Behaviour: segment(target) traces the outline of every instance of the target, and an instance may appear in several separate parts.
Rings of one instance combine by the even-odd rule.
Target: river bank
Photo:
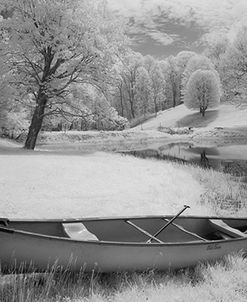
[[[101,132],[91,131],[44,132],[40,133],[36,149],[40,150],[61,151],[82,151],[86,152],[95,151],[107,151],[114,152],[138,150],[143,150],[155,145],[159,146],[179,143],[187,143],[193,146],[216,147],[227,145],[242,145],[247,144],[247,127],[237,127],[231,128],[227,127],[203,128],[175,128],[163,127],[156,130],[145,130],[139,131],[133,130]]]

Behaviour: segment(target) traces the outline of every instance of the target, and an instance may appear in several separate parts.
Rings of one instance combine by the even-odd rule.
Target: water
[[[219,147],[193,147],[192,145],[185,143],[179,144],[175,143],[177,144],[172,144],[160,146],[156,148],[151,148],[143,150],[139,150],[127,152],[125,153],[131,154],[138,157],[147,158],[156,158],[166,160],[182,162],[195,164],[205,168],[211,168],[225,173],[229,173],[235,176],[243,177],[247,182],[247,145],[234,145]]]

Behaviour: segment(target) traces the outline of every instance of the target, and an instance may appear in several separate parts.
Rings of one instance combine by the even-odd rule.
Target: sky
[[[131,39],[133,49],[140,52],[145,55],[149,54],[160,58],[175,55],[180,51],[185,50],[193,50],[199,52],[203,51],[203,44],[202,42],[205,37],[212,37],[222,32],[229,35],[229,37],[233,36],[241,24],[247,23],[247,0],[108,0],[109,7],[117,13],[125,18],[128,23],[129,27],[128,33]]]

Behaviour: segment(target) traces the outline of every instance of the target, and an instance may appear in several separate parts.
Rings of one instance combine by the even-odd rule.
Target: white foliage
[[[162,103],[164,102],[165,96],[165,78],[161,68],[159,62],[155,62],[157,63],[150,69],[150,77],[152,82],[153,94],[153,95],[155,110],[156,113],[160,110],[162,109]]]
[[[19,96],[19,99],[25,99],[24,96],[32,94],[35,107],[28,137],[29,143],[27,148],[33,148],[36,140],[33,136],[31,129],[36,128],[36,136],[46,114],[58,114],[61,108],[68,101],[67,97],[73,83],[83,83],[104,89],[109,80],[109,68],[115,59],[118,52],[125,47],[125,38],[119,20],[113,20],[106,8],[104,0],[97,0],[91,1],[81,0],[3,0],[1,5],[5,5],[14,12],[11,18],[0,21],[0,28],[7,36],[0,41],[0,55],[4,63],[4,67],[8,68],[7,74],[12,76],[9,83]]]
[[[217,77],[213,71],[209,70],[196,70],[191,76],[186,86],[184,100],[186,107],[190,109],[201,109],[205,110],[208,108],[213,108],[218,106],[220,102],[220,86]]]
[[[200,69],[201,70],[214,70],[214,66],[210,60],[210,59],[205,56],[199,55],[195,55],[197,56],[192,56],[189,60],[184,71],[183,76],[182,83],[182,87],[184,90],[193,72]]]
[[[122,56],[120,62],[115,66],[115,70],[118,75],[117,78],[117,85],[118,95],[121,95],[120,99],[122,110],[120,111],[124,112],[125,110],[127,118],[135,118],[137,114],[136,109],[137,109],[136,98],[136,89],[135,89],[137,78],[138,73],[138,69],[143,66],[143,57],[140,53],[136,53],[131,51]]]
[[[144,58],[144,66],[147,71],[150,72],[150,71],[156,63],[156,62],[153,56],[149,55],[146,55]]]
[[[193,57],[197,55],[195,52],[191,51],[182,51],[178,53],[176,57],[176,64],[180,73],[183,73],[186,67],[189,60]]]
[[[220,66],[219,66],[222,59],[229,45],[229,41],[226,35],[227,34],[215,32],[217,33],[212,34],[207,37],[205,37],[205,42],[207,46],[206,50],[205,51],[205,55],[211,60],[214,65],[216,70],[219,72]]]
[[[247,94],[247,55],[246,57],[247,51],[247,26],[243,26],[239,31],[233,43],[229,45],[223,57],[222,58],[220,63],[222,82],[223,80],[223,86],[226,98],[232,100],[237,100],[242,102],[245,101]]]
[[[167,106],[168,108],[173,106],[174,107],[180,103],[180,91],[179,93],[180,87],[180,81],[179,70],[176,62],[176,58],[172,56],[170,56],[164,61],[163,59],[160,63],[160,67],[164,77],[165,81],[165,91]]]
[[[144,115],[150,112],[152,112],[153,108],[153,91],[152,82],[149,75],[147,71],[144,67],[140,67],[137,71],[136,81],[135,88],[136,100],[137,104],[136,105],[140,114],[140,115]]]

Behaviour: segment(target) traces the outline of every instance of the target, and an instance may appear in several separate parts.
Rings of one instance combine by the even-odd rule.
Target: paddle
[[[186,209],[190,208],[190,206],[186,205],[184,205],[184,208],[170,220],[162,227],[153,235],[153,237],[157,237],[161,232],[171,224],[172,224],[173,221],[183,213]],[[152,242],[152,238],[150,239],[145,243],[150,243]]]

